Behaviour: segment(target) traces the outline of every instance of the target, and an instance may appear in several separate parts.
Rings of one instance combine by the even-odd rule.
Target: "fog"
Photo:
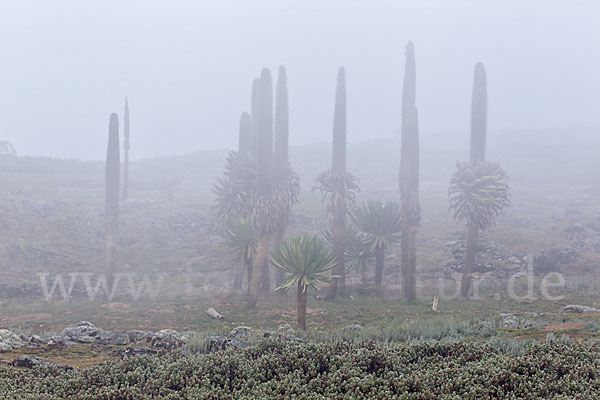
[[[143,400],[256,399],[600,399],[600,105],[600,0],[153,0],[0,0],[0,399],[122,399]]]
[[[400,126],[400,110],[405,42],[414,41],[417,66],[417,103],[423,140],[462,138],[468,134],[473,65],[482,60],[488,72],[489,136],[512,129],[531,130],[600,125],[600,48],[598,44],[600,5],[596,0],[569,2],[552,0],[458,1],[365,1],[360,0],[250,1],[133,1],[19,0],[0,3],[0,48],[2,52],[0,82],[0,140],[9,140],[20,155],[40,155],[64,158],[103,159],[110,112],[122,113],[124,98],[128,95],[131,111],[132,159],[236,146],[239,114],[250,109],[250,85],[264,65],[275,71],[280,64],[287,66],[290,109],[290,143],[294,145],[330,141],[336,73],[338,66],[346,67],[348,99],[348,140],[352,142],[395,137]]]

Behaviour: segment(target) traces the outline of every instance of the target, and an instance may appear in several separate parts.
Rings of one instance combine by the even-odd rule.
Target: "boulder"
[[[13,350],[13,348],[7,344],[3,342],[0,342],[0,353],[2,353],[9,352]]]
[[[96,341],[103,344],[118,345],[128,345],[130,342],[129,336],[125,333],[118,333],[107,331],[100,331],[97,336]]]
[[[20,337],[11,331],[4,329],[0,329],[0,352],[6,352],[14,350],[20,348],[24,346],[24,344]]]
[[[502,319],[503,327],[508,328],[519,328],[520,324],[516,316],[510,313],[501,313],[500,316]]]
[[[239,326],[231,330],[230,335],[231,337],[238,338],[243,338],[245,339],[251,337],[253,332],[252,328],[245,326]]]
[[[151,341],[152,347],[169,350],[173,350],[179,348],[183,346],[183,340],[178,332],[170,329],[166,329],[158,332],[153,336]]]
[[[57,349],[62,348],[66,348],[71,346],[72,342],[70,342],[63,337],[61,336],[53,336],[48,339],[47,344],[49,348],[55,348]]]
[[[130,330],[126,332],[126,333],[131,343],[137,343],[145,341],[148,339],[152,339],[155,335],[154,333],[148,331],[136,330]]]
[[[578,305],[566,305],[561,311],[561,312],[568,313],[579,313],[596,312],[600,312],[600,310],[595,308],[586,306]]]
[[[72,370],[72,367],[57,363],[44,360],[29,356],[21,356],[9,364],[15,367],[31,368],[46,367],[51,367],[58,368],[66,370]]]
[[[82,321],[75,325],[72,325],[66,328],[61,331],[60,336],[72,341],[80,343],[91,343],[95,342],[101,330],[88,321]]]
[[[40,347],[48,342],[39,336],[35,335],[34,335],[27,339],[27,348],[31,349],[35,349],[42,348]]]
[[[181,340],[181,335],[177,331],[170,329],[166,329],[156,332],[155,336],[161,339],[163,339],[177,341]]]
[[[224,350],[231,348],[235,349],[248,347],[248,344],[237,339],[225,336],[209,336],[205,339],[210,343],[208,345],[209,351],[213,351]]]

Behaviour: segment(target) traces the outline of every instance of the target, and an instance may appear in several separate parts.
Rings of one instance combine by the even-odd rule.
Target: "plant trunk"
[[[264,268],[267,263],[268,255],[269,234],[262,233],[259,239],[255,260],[254,264],[247,305],[248,308],[255,308],[258,298],[264,273]]]
[[[116,270],[116,250],[118,234],[118,216],[108,216],[106,226],[107,233],[106,256],[106,269],[107,281],[111,291],[112,287],[114,278],[114,274]]]
[[[268,257],[266,257],[264,261],[264,265],[261,267],[263,271],[262,275],[261,288],[266,294],[270,293],[271,289],[271,278]]]
[[[106,226],[107,241],[106,250],[106,276],[108,284],[112,287],[114,273],[116,269],[116,251],[118,232],[119,199],[120,181],[120,159],[119,136],[119,124],[117,114],[113,113],[110,117],[109,126],[109,133],[105,171],[105,204]]]
[[[246,258],[245,263],[246,270],[247,274],[247,293],[249,296],[250,292],[251,285],[253,270],[253,260],[250,258]]]
[[[368,280],[367,273],[367,267],[366,263],[363,262],[360,267],[361,267],[361,272],[360,270],[361,278],[361,284],[367,284]]]
[[[297,323],[299,329],[306,330],[306,321],[307,299],[307,288],[300,283],[302,282],[298,282],[297,305]]]
[[[325,299],[334,299],[338,293],[343,297],[345,293],[345,265],[344,242],[345,210],[343,207],[343,196],[337,195],[339,197],[335,206],[333,220],[333,249],[336,265],[333,271],[334,278],[333,278]]]
[[[416,265],[417,231],[417,227],[410,227],[409,231],[408,250],[407,267],[407,271],[406,278],[408,283],[407,287],[406,298],[407,300],[412,301],[416,300]]]
[[[468,298],[471,281],[471,277],[474,267],[476,259],[476,255],[478,244],[478,226],[470,224],[468,227],[465,263],[461,282],[460,293],[460,297],[464,299]]]
[[[124,201],[128,198],[129,188],[129,152],[130,148],[129,137],[129,110],[127,97],[125,102],[124,117],[124,152],[123,175],[123,187],[122,200]]]
[[[282,270],[278,268],[277,268],[275,272],[276,289],[282,286],[285,282],[287,278],[286,273]],[[278,232],[278,233],[276,242],[278,247],[283,242],[283,238],[285,230],[285,227]],[[280,290],[279,289],[278,294],[283,295],[284,295],[288,292],[285,290]]]
[[[403,223],[402,225],[401,242],[401,260],[403,291],[403,297],[408,300],[408,295],[411,290],[410,288],[409,265],[408,261],[409,257],[409,251],[410,235],[409,230],[407,224]]]
[[[405,299],[412,301],[416,299],[416,258],[417,236],[417,226],[408,226],[402,228],[401,249],[401,262],[403,278],[403,295]]]
[[[342,297],[345,293],[345,272],[344,235],[346,212],[345,195],[346,197],[345,188],[343,184],[342,187],[338,188],[339,192],[333,195],[332,225],[333,231],[333,249],[336,265],[332,272],[333,275],[338,277],[333,278],[325,299],[334,299],[338,292]],[[346,174],[346,102],[345,69],[341,66],[338,71],[336,88],[333,131],[332,148],[332,170],[336,173],[342,176]]]
[[[125,147],[123,171],[123,187],[122,200],[124,201],[128,198],[129,178],[129,145],[130,144],[126,143]]]
[[[475,65],[471,110],[471,162],[485,159],[485,151],[487,124],[487,80],[485,67],[481,62]]]
[[[245,272],[242,264],[236,263],[236,264],[233,271],[233,291],[237,291],[242,289],[242,285],[244,273]]]
[[[386,247],[380,246],[382,247],[377,247],[375,250],[375,255],[376,259],[375,264],[376,264],[375,269],[375,283],[377,286],[381,286],[382,282],[382,278],[384,266],[385,248]]]
[[[406,47],[406,59],[402,98],[401,154],[399,185],[402,215],[401,262],[403,281],[403,295],[405,299],[411,301],[416,299],[416,237],[417,229],[420,223],[419,178],[419,138],[418,111],[416,107],[416,70],[413,43],[409,42]]]

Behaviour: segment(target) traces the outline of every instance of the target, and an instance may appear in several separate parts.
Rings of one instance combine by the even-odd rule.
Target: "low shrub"
[[[179,400],[210,399],[491,399],[600,399],[600,344],[588,343],[563,344],[553,340],[543,343],[531,344],[514,354],[490,345],[468,344],[464,342],[410,345],[400,344],[382,346],[373,342],[352,343],[348,342],[295,344],[272,340],[240,350],[191,355],[183,352],[175,352],[161,356],[142,356],[97,366],[71,373],[52,368],[30,369],[0,368],[0,399],[138,400],[149,399]]]

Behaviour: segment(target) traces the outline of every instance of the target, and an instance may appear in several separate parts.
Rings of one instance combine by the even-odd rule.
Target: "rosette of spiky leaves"
[[[400,233],[402,229],[400,208],[397,202],[391,201],[382,202],[377,200],[375,201],[369,201],[356,208],[351,215],[354,223],[364,232],[366,240],[372,249],[383,248],[396,243],[401,239]]]
[[[258,244],[258,236],[255,231],[249,218],[240,218],[230,222],[223,232],[223,237],[225,245],[233,251],[234,261],[237,263],[245,262],[249,260],[253,260],[255,255]]]
[[[299,178],[295,171],[288,165],[284,175],[284,179],[275,183],[274,191],[273,195],[280,206],[279,209],[280,213],[279,222],[279,230],[288,225],[287,224],[288,220],[291,215],[293,206],[299,202],[300,184]]]
[[[348,264],[348,272],[352,269],[361,270],[373,257],[373,252],[370,245],[363,232],[361,232],[357,226],[353,224],[347,224],[345,227],[343,240],[345,257]],[[333,235],[333,231],[331,227],[322,232],[325,239],[332,247],[334,242]]]
[[[256,192],[256,170],[255,163],[248,156],[236,151],[232,151],[227,155],[225,169],[222,177],[218,178],[217,183],[213,186],[212,190],[216,197],[216,203],[215,207],[219,218],[226,221],[250,217],[252,213],[252,200]]]
[[[271,233],[275,232],[281,229],[285,226],[291,213],[293,207],[298,201],[300,187],[299,182],[299,178],[295,172],[290,168],[287,169],[287,178],[279,183],[276,183],[272,189],[270,196],[261,196],[256,193],[251,197],[251,216],[254,226],[257,231]]]
[[[344,206],[346,211],[350,210],[353,206],[355,198],[357,192],[360,192],[359,181],[357,177],[350,173],[341,173],[331,169],[323,172],[316,178],[317,185],[313,190],[317,190],[321,192],[322,198],[322,203],[326,205],[325,210],[326,215],[330,216],[337,206]]]
[[[460,222],[465,221],[469,224],[474,225],[483,230],[494,225],[496,218],[502,210],[510,204],[509,198],[510,194],[508,183],[509,179],[505,171],[500,167],[499,163],[484,160],[473,162],[457,162],[456,170],[451,179],[449,191],[450,207],[455,219]]]
[[[308,288],[318,289],[319,282],[326,282],[330,280],[329,272],[335,265],[335,261],[334,257],[323,239],[315,235],[305,235],[292,237],[283,242],[276,250],[272,262],[274,266],[282,270],[288,274],[288,278],[284,284],[278,289],[285,289],[298,284],[305,290]]]

